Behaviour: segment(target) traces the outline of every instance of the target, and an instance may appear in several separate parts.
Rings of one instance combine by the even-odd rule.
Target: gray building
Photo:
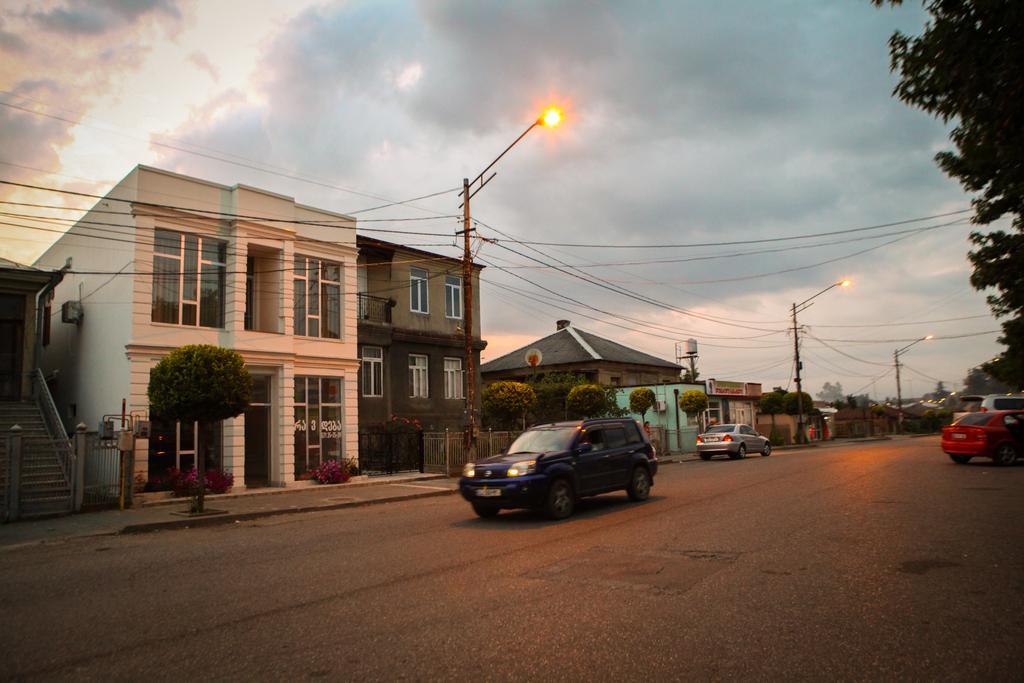
[[[462,262],[458,259],[358,235],[357,330],[361,367],[358,405],[360,430],[373,429],[396,417],[418,420],[424,429],[463,428],[465,420],[465,355]],[[480,352],[487,345],[480,336],[479,275],[482,266],[474,266],[473,285],[473,355],[478,369]],[[477,412],[480,408],[480,374],[475,372]]]

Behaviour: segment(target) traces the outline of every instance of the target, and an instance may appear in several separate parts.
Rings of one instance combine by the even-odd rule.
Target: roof
[[[598,361],[653,366],[678,370],[683,369],[679,365],[623,345],[578,328],[568,325],[548,336],[481,365],[480,369],[482,373],[529,368],[525,358],[525,352],[529,349],[538,348],[543,355],[542,366],[582,363],[591,363]]]
[[[40,273],[47,272],[35,267],[15,262],[0,256],[0,269],[5,270],[10,270]]]
[[[399,250],[418,255],[429,257],[433,260],[440,261],[447,261],[456,264],[462,264],[461,258],[447,256],[424,250],[411,246],[391,242],[357,233],[357,246],[360,250],[369,249],[378,249],[386,251],[394,251]],[[481,270],[485,267],[481,264],[474,262],[473,266],[475,270]]]

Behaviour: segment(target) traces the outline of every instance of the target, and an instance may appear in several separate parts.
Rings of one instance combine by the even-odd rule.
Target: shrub
[[[187,471],[183,471],[172,467],[167,470],[164,476],[150,481],[153,490],[163,491],[170,490],[178,497],[195,496],[199,491],[197,470],[194,466]],[[211,469],[206,472],[204,479],[206,492],[218,494],[227,493],[232,489],[234,480],[233,473],[215,469]]]
[[[770,431],[769,435],[769,439],[770,443],[774,446],[779,446],[784,445],[784,438],[782,432],[773,426]]]
[[[647,410],[654,406],[656,399],[656,394],[649,388],[643,386],[632,391],[629,395],[629,406],[631,411],[641,415],[641,420],[645,422],[645,417]]]
[[[310,471],[313,479],[321,484],[335,484],[347,482],[350,477],[350,473],[346,464],[335,460],[325,460]]]

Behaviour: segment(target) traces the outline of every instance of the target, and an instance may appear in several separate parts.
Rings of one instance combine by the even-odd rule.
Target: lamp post
[[[800,303],[794,303],[791,310],[793,328],[794,348],[795,380],[797,391],[798,416],[797,433],[795,443],[804,443],[804,415],[802,399],[802,379],[801,374],[802,366],[799,353],[799,327],[797,321],[797,314],[808,308],[812,300],[838,286],[846,288],[852,285],[850,279],[844,279],[834,283]]]
[[[555,127],[561,123],[563,113],[559,109],[552,107],[546,110],[481,172],[472,182],[464,177],[462,195],[463,222],[464,252],[462,262],[463,286],[463,332],[466,361],[465,374],[466,430],[464,443],[467,461],[475,460],[476,430],[475,403],[475,365],[473,353],[473,286],[472,282],[473,266],[471,246],[471,222],[470,199],[495,177],[496,173],[492,173],[485,179],[484,177],[497,162],[537,126]]]
[[[923,341],[932,339],[933,335],[929,334],[900,349],[894,350],[894,361],[896,374],[898,413],[897,433],[903,434],[903,421],[904,417],[902,403],[899,355],[913,346]]]

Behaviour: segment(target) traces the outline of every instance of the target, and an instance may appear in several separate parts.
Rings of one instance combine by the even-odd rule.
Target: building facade
[[[206,454],[207,464],[234,473],[235,487],[287,486],[324,459],[357,459],[357,390],[359,367],[356,338],[356,270],[355,219],[297,204],[292,198],[241,185],[226,186],[139,165],[37,260],[37,265],[61,264],[71,256],[74,266],[55,291],[55,306],[67,304],[79,312],[74,321],[54,325],[51,342],[44,350],[42,366],[51,381],[59,411],[68,429],[81,422],[95,430],[106,415],[120,415],[123,401],[132,417],[151,420],[151,436],[135,440],[135,477],[157,477],[170,467],[191,468],[200,449]],[[149,371],[170,351],[186,344],[211,344],[239,351],[254,379],[253,402],[242,416],[221,422],[199,425],[174,422],[149,413],[147,394]]]
[[[709,404],[707,412],[708,422],[715,420],[719,423],[738,423],[752,426],[756,424],[758,403],[762,394],[762,387],[760,383],[728,381],[709,379],[706,383]]]
[[[31,397],[31,374],[37,366],[39,349],[49,341],[52,317],[51,302],[53,289],[63,277],[63,270],[46,271],[0,258],[0,401],[19,401]]]
[[[424,429],[462,429],[465,423],[465,372],[467,367],[465,350],[463,273],[461,260],[359,235],[357,314],[359,352],[362,365],[359,389],[359,426],[364,429],[378,428],[395,417],[418,421]],[[487,346],[480,333],[479,274],[482,266],[473,266],[473,347],[476,409],[480,411],[480,352]]]

